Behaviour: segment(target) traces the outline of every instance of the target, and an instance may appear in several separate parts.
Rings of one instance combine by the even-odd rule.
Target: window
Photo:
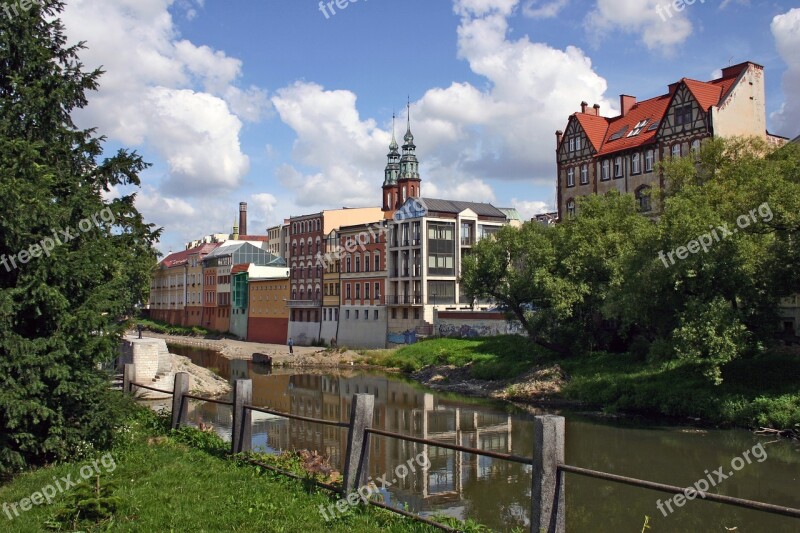
[[[368,320],[369,318],[369,312],[366,308],[364,311],[364,320]]]
[[[699,154],[700,148],[700,140],[697,139],[691,142],[691,153],[696,155]]]
[[[632,174],[639,174],[641,171],[641,163],[640,161],[641,157],[639,153],[634,153],[631,157]]]
[[[360,268],[361,260],[360,256],[357,255],[355,258],[355,272],[360,272]]]
[[[368,254],[365,254],[364,257],[364,262],[365,272],[369,272],[371,268],[371,264],[369,259],[370,259]]]
[[[644,212],[648,212],[652,210],[651,204],[650,191],[650,187],[643,185],[636,190],[636,198],[640,211]]]
[[[346,284],[346,299],[351,299],[351,286],[348,282],[348,284]]]
[[[574,169],[573,167],[570,167],[567,172],[567,187],[571,187],[575,185],[574,174],[575,174]]]
[[[346,272],[349,273],[351,272],[351,257],[348,255],[346,258]]]
[[[403,319],[408,319],[408,308],[403,308]]]
[[[585,164],[581,166],[581,172],[580,183],[583,184],[588,184],[588,165]]]
[[[377,282],[375,282],[374,285],[374,294],[376,299],[380,298],[380,284]]]
[[[614,167],[614,178],[618,178],[622,177],[623,173],[623,159],[620,155],[615,158]]]
[[[345,318],[349,320],[350,316],[350,310],[345,310]]]
[[[692,104],[686,104],[681,106],[676,107],[674,111],[675,123],[676,126],[685,125],[689,125],[692,121]]]
[[[420,317],[420,312],[418,308],[415,308],[414,311],[414,319],[417,319],[417,321]]]
[[[374,310],[374,320],[378,320],[379,318],[379,312],[378,310]]]
[[[396,308],[392,308],[391,311],[391,318],[396,320],[397,316]]]
[[[575,214],[575,201],[571,199],[567,201],[566,206],[567,213],[568,217],[573,217]]]
[[[356,320],[359,319],[359,310],[355,310],[354,315],[354,316]]]
[[[610,178],[610,160],[606,159],[602,161],[602,166],[601,179],[604,180],[609,180]]]
[[[360,299],[361,290],[361,284],[357,283],[355,286],[355,297],[357,300]]]
[[[654,167],[654,150],[651,149],[646,152],[645,159],[645,172],[652,172]]]
[[[370,299],[370,285],[369,283],[365,283],[364,286],[364,298],[368,300]]]
[[[376,253],[375,257],[374,258],[374,263],[375,267],[374,270],[376,271],[380,271],[380,256]]]
[[[671,153],[673,158],[677,158],[681,157],[681,147],[680,143],[676,143],[678,144],[673,145],[671,149]]]
[[[633,137],[638,135],[647,124],[649,119],[645,119],[637,123],[635,127],[628,133],[627,137]]]
[[[569,152],[575,152],[576,150],[576,141],[575,137],[571,137],[569,140]]]

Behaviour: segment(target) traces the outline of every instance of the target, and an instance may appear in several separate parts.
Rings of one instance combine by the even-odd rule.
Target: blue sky
[[[71,40],[87,40],[84,63],[107,70],[87,109],[75,114],[80,126],[95,126],[109,138],[108,148],[126,147],[138,150],[154,166],[144,173],[138,204],[147,219],[165,228],[161,251],[180,250],[185,241],[211,233],[229,231],[241,200],[250,204],[249,233],[259,233],[288,216],[345,206],[378,205],[394,110],[398,113],[397,137],[404,133],[408,97],[420,160],[424,196],[489,201],[499,206],[515,206],[527,216],[554,207],[554,130],[563,128],[582,100],[601,104],[601,115],[615,115],[621,92],[644,99],[666,92],[667,85],[683,77],[710,80],[725,66],[749,60],[765,66],[768,126],[771,132],[793,137],[800,133],[800,9],[792,1],[700,0],[667,16],[664,0],[339,0],[348,6],[326,17],[313,0],[72,0],[63,16]]]

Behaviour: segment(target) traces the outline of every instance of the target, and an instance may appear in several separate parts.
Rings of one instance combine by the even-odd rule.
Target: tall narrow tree
[[[71,117],[73,111],[87,105],[86,93],[97,89],[101,71],[85,72],[78,56],[84,45],[68,46],[59,16],[65,6],[61,0],[43,0],[0,15],[0,474],[70,456],[86,442],[102,447],[109,443],[113,421],[106,399],[107,383],[98,369],[98,363],[114,359],[127,316],[145,299],[156,254],[153,247],[161,231],[144,222],[134,205],[135,193],[111,199],[110,190],[135,190],[139,183],[138,174],[148,166],[136,153],[123,150],[103,159],[103,138],[92,129],[78,130]]]

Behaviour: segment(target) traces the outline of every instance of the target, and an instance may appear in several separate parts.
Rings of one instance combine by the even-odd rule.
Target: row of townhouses
[[[149,308],[152,317],[176,324],[229,332],[249,341],[284,343],[291,337],[296,344],[325,343],[370,348],[414,342],[420,336],[439,334],[465,336],[499,334],[516,330],[488,301],[473,301],[465,295],[459,282],[462,262],[475,244],[507,225],[519,226],[523,223],[517,211],[485,203],[429,198],[424,196],[410,120],[401,147],[392,136],[381,191],[381,207],[335,209],[292,217],[266,231],[266,236],[247,235],[247,204],[240,203],[239,220],[231,234],[215,234],[187,244],[186,250],[167,255],[154,274]],[[552,224],[577,212],[577,197],[616,190],[634,193],[644,214],[658,208],[651,204],[649,191],[665,186],[657,163],[664,158],[689,156],[705,139],[741,135],[759,136],[778,146],[789,140],[767,133],[763,67],[750,62],[724,68],[720,78],[705,83],[685,78],[668,86],[668,93],[640,102],[631,95],[621,95],[619,116],[603,117],[599,106],[582,103],[580,111],[569,116],[565,131],[557,131],[557,212],[536,216],[532,222]]]

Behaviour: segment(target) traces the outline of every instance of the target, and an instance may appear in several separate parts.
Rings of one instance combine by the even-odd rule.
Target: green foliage
[[[462,282],[469,296],[491,298],[523,324],[532,341],[568,357],[596,351],[634,352],[640,360],[667,361],[679,357],[712,383],[721,384],[725,366],[737,359],[762,352],[776,341],[779,298],[800,292],[800,274],[797,267],[800,255],[800,151],[795,145],[774,151],[762,140],[737,138],[705,142],[698,156],[662,162],[666,191],[653,191],[654,204],[659,210],[651,218],[638,213],[634,197],[614,192],[579,199],[577,215],[552,228],[530,223],[520,229],[508,228],[475,246],[462,271]]]
[[[199,326],[188,327],[173,325],[161,321],[150,319],[137,319],[135,323],[137,327],[141,326],[143,330],[147,330],[156,333],[169,335],[182,336],[211,337],[211,333],[207,330]]]
[[[73,111],[86,105],[86,91],[95,90],[101,71],[84,72],[78,57],[82,45],[67,47],[58,15],[64,6],[62,1],[44,0],[12,17],[0,17],[0,246],[0,304],[0,476],[29,466],[66,459],[88,446],[106,449],[111,443],[116,414],[110,407],[107,377],[96,366],[114,359],[128,318],[147,297],[150,274],[157,258],[153,246],[160,232],[144,222],[134,206],[134,191],[139,184],[138,174],[148,166],[137,154],[123,150],[103,160],[102,139],[92,130],[78,130],[70,118]],[[115,199],[105,200],[103,196],[113,188],[124,193]]]
[[[47,524],[52,529],[60,530],[67,526],[74,530],[79,525],[95,524],[106,521],[112,518],[121,501],[119,497],[113,495],[117,487],[112,483],[101,484],[101,479],[98,475],[93,484],[83,482],[74,487],[67,498],[65,504],[56,514],[54,519]]]

